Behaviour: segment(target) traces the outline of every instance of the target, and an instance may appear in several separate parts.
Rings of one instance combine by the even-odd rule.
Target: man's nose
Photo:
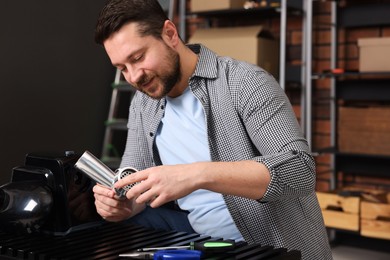
[[[127,82],[128,82],[133,85],[136,85],[137,83],[141,78],[143,74],[143,70],[138,68],[131,68],[129,66],[126,72],[124,72],[124,76]]]

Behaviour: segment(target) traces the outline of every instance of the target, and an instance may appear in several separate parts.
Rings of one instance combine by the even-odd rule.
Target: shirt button
[[[152,138],[154,135],[151,131],[149,134]]]
[[[160,109],[161,107],[162,111],[164,109],[164,105],[161,105]]]

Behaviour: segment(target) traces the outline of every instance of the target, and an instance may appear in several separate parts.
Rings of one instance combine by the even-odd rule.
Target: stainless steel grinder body
[[[97,158],[91,153],[89,151],[85,151],[83,154],[75,164],[75,168],[79,170],[84,173],[92,179],[98,183],[110,188],[113,188],[113,184],[119,180],[137,171],[137,169],[130,167],[119,168],[114,172],[106,165]],[[128,185],[120,189],[115,189],[116,193],[119,197],[125,197],[127,191],[138,183],[133,183],[135,184]]]

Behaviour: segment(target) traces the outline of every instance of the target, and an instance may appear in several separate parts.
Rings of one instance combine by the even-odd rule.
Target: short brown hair
[[[118,31],[124,25],[130,22],[134,22],[138,23],[140,36],[148,36],[150,35],[157,38],[161,38],[162,29],[164,25],[164,22],[169,19],[157,0],[108,0],[100,13],[95,30],[95,42],[102,45],[104,41],[108,39],[113,33]]]

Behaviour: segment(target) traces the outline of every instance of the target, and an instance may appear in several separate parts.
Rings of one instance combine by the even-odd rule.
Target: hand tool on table
[[[185,249],[183,250],[170,249],[168,250],[149,251],[145,252],[136,252],[124,254],[121,254],[118,256],[123,257],[129,257],[133,259],[153,259],[157,260],[172,259],[182,260],[183,259],[189,260],[194,259],[192,260],[197,260],[201,259],[202,253],[201,251],[195,250],[187,250]]]
[[[184,246],[155,247],[145,248],[138,249],[134,252],[126,254],[121,254],[120,257],[132,257],[138,259],[166,259],[161,256],[160,258],[155,258],[155,256],[164,255],[168,258],[167,254],[172,254],[172,257],[182,255],[182,257],[187,256],[183,259],[200,259],[201,254],[203,253],[205,254],[224,253],[231,250],[235,248],[235,242],[230,240],[226,240],[222,241],[211,241],[195,242],[191,242],[190,245]],[[196,256],[200,258],[190,258]]]
[[[191,242],[190,245],[184,246],[159,247],[142,248],[137,250],[138,252],[155,251],[159,250],[180,249],[197,250],[201,251],[205,253],[212,253],[225,252],[231,250],[235,248],[235,242],[231,240],[226,240],[222,241],[211,241],[195,242]]]

